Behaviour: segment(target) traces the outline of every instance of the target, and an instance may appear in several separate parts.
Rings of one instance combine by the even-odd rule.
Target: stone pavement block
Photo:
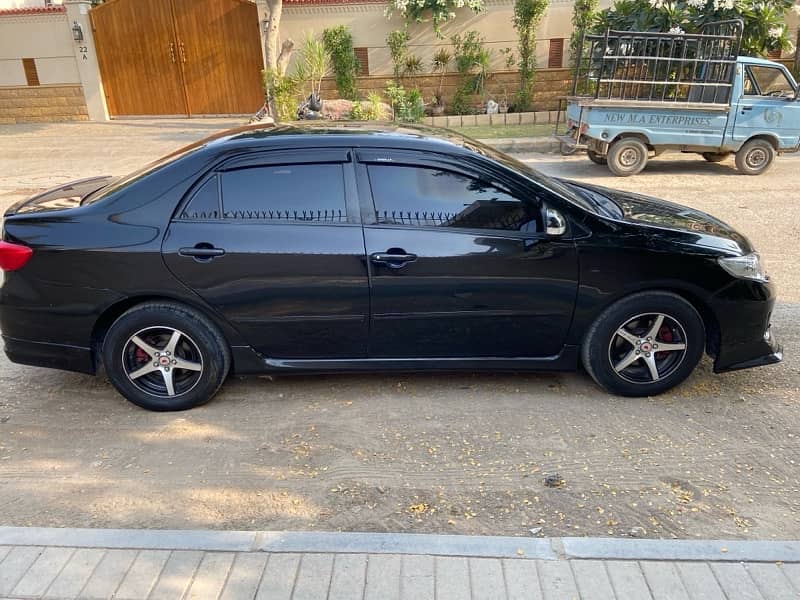
[[[395,600],[400,598],[400,580],[401,560],[400,555],[368,555],[366,583],[363,600]]]
[[[435,596],[437,600],[462,600],[470,597],[470,572],[468,559],[461,557],[436,557],[435,562]]]
[[[204,554],[199,551],[184,551],[173,551],[166,563],[153,590],[149,596],[150,600],[172,600],[183,597],[191,582],[195,572]]]
[[[217,600],[224,586],[233,562],[235,555],[231,553],[211,552],[204,554],[190,587],[185,596],[187,600]]]
[[[9,594],[30,567],[44,550],[42,547],[21,546],[19,547],[13,547],[0,564],[0,594],[5,595]]]
[[[602,561],[592,560],[576,560],[570,562],[575,580],[582,600],[616,600],[613,588],[605,566]]]
[[[0,562],[1,564],[3,560],[11,550],[13,548],[10,546],[3,546],[5,547],[0,547]]]
[[[506,596],[505,591],[505,584],[501,560],[497,559],[484,558],[469,558],[470,576],[470,580],[473,597],[483,600],[505,600]]]
[[[269,557],[266,553],[261,554],[251,553],[237,553],[235,558],[222,594],[219,600],[247,600],[255,597],[263,573]]]
[[[354,598],[360,598],[363,593],[366,580],[367,558],[365,554],[342,554],[335,555],[330,590],[328,596],[329,600],[350,600]]]
[[[541,588],[544,600],[577,600],[579,595],[573,575],[568,561],[538,561],[537,564]]]
[[[794,590],[789,581],[783,572],[782,566],[770,563],[746,563],[745,567],[748,573],[753,580],[763,596],[769,600],[796,600],[800,594],[800,589]]]
[[[27,596],[41,596],[65,566],[75,551],[73,548],[48,547],[41,553],[12,591],[12,595]]]
[[[77,549],[69,561],[44,594],[46,598],[70,598],[78,596],[104,555],[106,550],[98,549]]]
[[[655,600],[689,600],[689,596],[678,573],[675,565],[667,562],[655,561],[641,561],[640,565],[647,581],[652,594]]]
[[[289,600],[293,591],[301,558],[299,554],[271,554],[264,570],[257,595],[257,600]]]
[[[781,566],[781,570],[787,578],[792,584],[794,588],[798,591],[798,595],[800,595],[800,563],[795,563],[793,564],[784,564]]]
[[[541,600],[543,598],[537,571],[537,561],[529,560],[507,559],[503,561],[508,600]]]
[[[137,600],[147,597],[157,581],[162,570],[170,555],[170,551],[162,550],[144,550],[139,552],[116,592],[113,598],[121,600]]]
[[[411,555],[402,555],[401,560],[400,593],[401,598],[409,600],[433,600],[435,592],[434,587],[434,557],[429,556]]]
[[[741,563],[712,563],[711,568],[724,592],[728,598],[735,598],[738,600],[765,600]]]
[[[692,600],[726,600],[724,594],[718,584],[715,577],[708,564],[701,562],[687,562],[685,563],[677,563],[676,567],[687,591]]]
[[[635,598],[638,600],[644,600],[652,598],[643,574],[637,561],[607,561],[605,565],[607,569],[615,593],[621,598]]]
[[[120,585],[137,555],[137,550],[123,550],[114,549],[106,551],[81,593],[81,598],[110,598]]]
[[[292,595],[292,600],[315,600],[326,597],[330,584],[333,562],[333,556],[329,554],[306,554],[302,556],[294,591]]]

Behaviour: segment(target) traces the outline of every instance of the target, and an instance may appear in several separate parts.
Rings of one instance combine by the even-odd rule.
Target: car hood
[[[696,234],[695,244],[737,254],[745,254],[753,251],[752,245],[746,237],[722,221],[706,213],[689,207],[648,196],[580,183],[570,183],[593,190],[613,200],[623,212],[622,220],[637,225],[651,226],[683,233]]]
[[[18,214],[49,212],[73,208],[80,205],[82,199],[88,195],[104,187],[115,179],[111,176],[99,176],[75,181],[55,187],[13,205],[6,211],[5,216],[10,216]]]

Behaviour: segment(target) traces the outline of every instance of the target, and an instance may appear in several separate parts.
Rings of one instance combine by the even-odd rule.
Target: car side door
[[[575,245],[569,236],[551,237],[544,233],[543,210],[550,193],[525,179],[498,175],[498,171],[431,153],[376,149],[358,151],[357,170],[371,289],[370,358],[471,357],[551,357],[561,353],[572,317],[578,282],[578,263]]]
[[[755,135],[770,134],[778,138],[781,149],[796,148],[800,142],[800,102],[795,100],[796,91],[786,73],[778,66],[747,64],[743,66],[743,93],[737,104],[733,134],[733,140],[744,141]]]
[[[301,151],[285,150],[236,157],[226,161],[198,181],[174,217],[161,248],[166,265],[182,281],[235,326],[251,346],[269,358],[364,358],[368,333],[369,289],[353,168],[350,149],[309,148]]]

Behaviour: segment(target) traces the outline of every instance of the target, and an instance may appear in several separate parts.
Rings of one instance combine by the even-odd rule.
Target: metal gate
[[[113,117],[154,115],[171,116],[251,114],[264,104],[260,73],[263,66],[256,4],[246,0],[111,0],[91,10],[91,16],[100,70],[109,112]]]

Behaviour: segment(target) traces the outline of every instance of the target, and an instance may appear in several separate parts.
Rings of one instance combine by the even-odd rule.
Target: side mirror
[[[566,233],[567,226],[566,221],[562,214],[556,210],[551,208],[546,208],[545,213],[545,233],[550,236],[560,236]]]

